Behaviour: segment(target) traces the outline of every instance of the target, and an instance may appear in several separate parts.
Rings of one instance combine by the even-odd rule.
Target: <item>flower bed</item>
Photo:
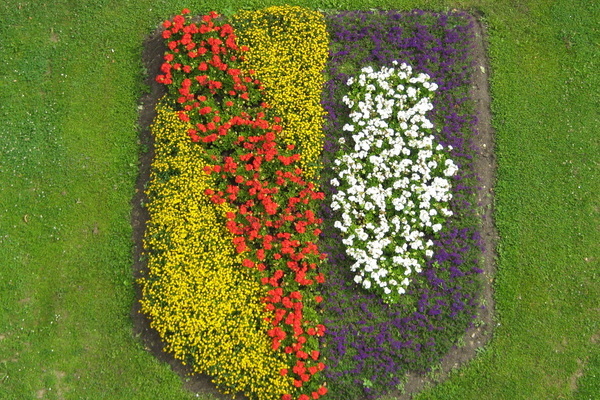
[[[148,191],[150,219],[146,230],[147,275],[142,281],[142,307],[165,342],[167,350],[199,372],[208,373],[223,392],[241,392],[254,399],[375,398],[395,386],[407,371],[422,371],[439,359],[465,330],[475,313],[477,292],[478,222],[473,210],[475,179],[471,166],[474,119],[468,102],[470,29],[468,19],[457,13],[350,12],[326,15],[297,7],[272,7],[264,10],[239,12],[229,21],[213,12],[196,21],[187,17],[187,11],[164,23],[163,37],[168,47],[157,81],[168,86],[168,93],[157,105],[157,115],[152,128],[156,149]]]

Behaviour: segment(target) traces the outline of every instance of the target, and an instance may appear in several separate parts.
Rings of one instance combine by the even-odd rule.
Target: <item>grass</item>
[[[157,362],[133,335],[130,314],[134,293],[131,269],[131,230],[129,218],[137,167],[137,100],[142,92],[141,41],[161,21],[186,6],[200,13],[209,9],[195,1],[60,1],[49,3],[8,0],[0,5],[0,266],[0,399],[149,399],[192,399],[170,367]],[[361,1],[328,0],[321,2],[289,2],[317,8],[459,8],[480,10],[489,31],[494,124],[497,137],[498,172],[496,219],[501,236],[496,284],[497,324],[493,341],[470,365],[454,372],[449,380],[420,394],[419,399],[498,399],[597,398],[600,394],[598,386],[600,329],[598,276],[600,231],[599,119],[597,89],[600,34],[596,23],[600,7],[595,1],[474,0],[440,1]],[[210,3],[215,10],[263,6],[261,1]]]

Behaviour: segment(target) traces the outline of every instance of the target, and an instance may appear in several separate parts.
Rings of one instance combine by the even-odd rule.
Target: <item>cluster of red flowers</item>
[[[315,286],[324,282],[324,275],[318,272],[318,266],[325,255],[319,252],[316,241],[320,233],[321,220],[314,215],[315,202],[325,197],[313,184],[304,179],[302,170],[297,166],[300,156],[292,144],[284,145],[277,137],[281,131],[280,118],[271,114],[269,106],[261,101],[263,89],[258,80],[252,78],[254,71],[244,71],[241,63],[246,47],[237,46],[233,27],[222,22],[216,12],[203,16],[200,24],[188,23],[184,17],[189,11],[184,9],[182,14],[164,23],[163,38],[167,39],[169,48],[156,81],[169,85],[176,93],[174,97],[180,120],[193,124],[188,133],[192,141],[203,143],[209,164],[203,172],[214,177],[215,187],[204,192],[216,204],[230,203],[236,211],[225,214],[225,225],[233,235],[233,244],[243,260],[242,265],[256,271],[256,276],[266,288],[265,305],[272,328],[267,333],[272,340],[272,349],[283,351],[291,362],[291,371],[282,368],[280,374],[292,376],[300,400],[318,399],[327,392],[327,387],[311,378],[326,367],[320,360],[317,337],[325,334],[325,327],[318,322],[317,308],[322,299]],[[282,400],[293,400],[292,394],[283,394]]]

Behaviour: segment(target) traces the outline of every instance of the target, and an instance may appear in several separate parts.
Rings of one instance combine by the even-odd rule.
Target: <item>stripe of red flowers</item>
[[[206,174],[217,176],[216,190],[207,189],[205,193],[216,204],[228,203],[238,210],[226,214],[226,226],[233,236],[233,243],[237,252],[245,255],[242,264],[257,271],[260,282],[270,288],[264,300],[266,309],[273,315],[266,319],[274,326],[267,333],[272,339],[272,347],[276,350],[281,348],[296,361],[291,372],[282,369],[282,375],[290,374],[294,379],[294,386],[300,388],[325,367],[319,360],[319,350],[304,349],[310,336],[321,336],[326,332],[323,325],[306,319],[303,312],[306,302],[316,306],[322,299],[319,295],[307,300],[302,294],[303,288],[325,282],[323,274],[317,272],[317,265],[325,256],[316,245],[322,220],[315,218],[316,201],[324,199],[324,194],[303,179],[303,172],[297,165],[301,155],[295,152],[293,144],[284,147],[276,139],[281,129],[279,117],[266,118],[265,113],[249,107],[250,103],[260,104],[258,110],[270,108],[261,99],[262,86],[259,81],[243,74],[238,64],[247,48],[237,48],[233,29],[227,24],[220,25],[214,21],[219,15],[213,12],[202,17],[200,25],[188,23],[183,14],[165,22],[163,35],[170,51],[165,54],[160,74],[155,80],[175,88],[180,119],[195,126],[187,132],[192,141],[205,143],[211,164],[203,169]],[[320,386],[310,394],[314,400],[326,393],[326,386]],[[250,132],[252,135],[238,135],[234,132]],[[301,393],[297,399],[309,398],[307,394]],[[287,204],[280,204],[279,198],[287,199]],[[273,175],[264,174],[267,170],[275,171]],[[293,398],[288,393],[281,398]]]

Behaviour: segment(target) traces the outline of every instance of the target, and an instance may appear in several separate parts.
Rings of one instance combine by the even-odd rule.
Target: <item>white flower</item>
[[[422,270],[419,260],[433,257],[433,241],[426,237],[442,230],[444,220],[453,214],[447,207],[452,197],[450,181],[446,178],[454,175],[458,168],[449,157],[450,145],[447,149],[436,143],[432,131],[435,127],[426,115],[434,107],[429,97],[437,87],[426,74],[414,72],[411,67],[403,63],[397,69],[384,67],[376,71],[371,67],[362,68],[360,75],[347,81],[354,100],[344,95],[343,100],[350,110],[350,121],[341,130],[352,133],[354,149],[342,148],[334,164],[338,176],[329,182],[339,190],[332,198],[331,208],[341,213],[341,219],[334,221],[334,226],[341,231],[347,254],[355,261],[350,268],[357,284],[383,294],[383,299],[405,293],[410,281],[409,277]],[[340,137],[339,144],[346,142]]]

